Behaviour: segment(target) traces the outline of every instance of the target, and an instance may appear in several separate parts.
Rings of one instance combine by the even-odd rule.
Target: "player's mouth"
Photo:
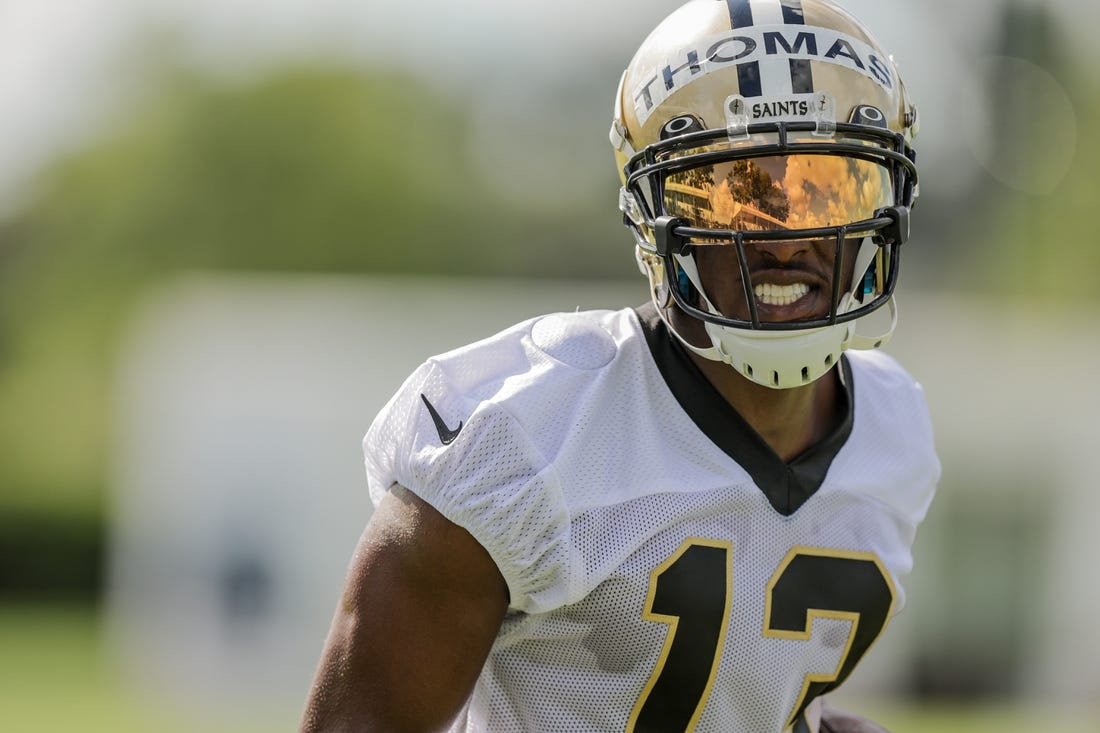
[[[823,308],[828,308],[821,301],[821,290],[817,285],[806,282],[794,282],[782,283],[765,281],[756,283],[753,289],[758,313],[763,322],[776,322],[809,320],[821,317]]]
[[[799,283],[788,285],[783,285],[772,283],[759,283],[754,288],[754,293],[758,303],[771,306],[789,306],[807,295],[811,288],[805,283]]]

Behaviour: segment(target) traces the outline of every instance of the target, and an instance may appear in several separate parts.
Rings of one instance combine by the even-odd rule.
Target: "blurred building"
[[[304,699],[353,547],[370,513],[358,442],[375,413],[423,358],[495,332],[523,317],[549,311],[639,303],[645,297],[643,283],[591,284],[352,278],[241,278],[196,276],[179,280],[150,300],[132,332],[120,372],[109,619],[113,640],[130,674],[154,694],[201,706],[285,706],[292,716]],[[1100,349],[1084,318],[950,297],[902,292],[902,327],[890,348],[926,387],[945,471],[940,494],[918,541],[916,571],[908,581],[910,604],[846,686],[846,694],[957,699],[1011,699],[1087,705],[1100,698],[1100,633],[1091,621],[1100,611],[1093,556],[1100,547],[1093,519],[1100,515],[1100,495],[1092,485],[1100,392],[1089,386]]]

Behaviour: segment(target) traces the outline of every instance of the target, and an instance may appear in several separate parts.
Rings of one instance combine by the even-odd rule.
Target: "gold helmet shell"
[[[725,126],[725,100],[734,93],[749,98],[773,99],[819,90],[831,92],[842,114],[867,104],[885,113],[887,127],[912,139],[916,134],[916,112],[892,59],[862,23],[831,0],[692,0],[672,13],[644,40],[622,76],[615,102],[615,116],[611,136],[623,168],[631,150],[638,151],[659,140],[662,128],[669,120],[684,114],[694,115],[710,127]]]

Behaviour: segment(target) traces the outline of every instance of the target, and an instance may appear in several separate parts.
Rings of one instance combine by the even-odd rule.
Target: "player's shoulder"
[[[854,350],[845,352],[857,384],[863,382],[873,389],[895,390],[900,388],[907,389],[920,390],[920,385],[900,363],[896,358],[881,350]]]
[[[858,416],[861,412],[866,420],[873,415],[882,420],[905,424],[907,430],[922,428],[931,429],[927,414],[927,405],[923,386],[892,356],[879,350],[861,350],[845,352],[852,378],[852,388]]]
[[[406,468],[432,469],[433,475],[420,478],[441,483],[440,469],[458,469],[458,463],[476,461],[486,465],[502,455],[512,460],[523,454],[525,461],[537,463],[552,458],[552,445],[568,427],[570,417],[607,391],[587,388],[595,382],[608,379],[611,368],[624,349],[638,349],[639,327],[630,310],[550,314],[528,319],[490,337],[429,358],[409,377],[374,420],[364,442],[369,461],[387,455],[391,462],[406,462]],[[412,480],[409,476],[399,475],[398,480]]]
[[[926,512],[941,470],[935,447],[931,419],[922,387],[898,361],[887,353],[876,351],[847,351],[846,356],[851,369],[854,410],[853,430],[848,445],[840,458],[839,466],[844,474],[864,491],[893,506],[903,515],[918,523]]]
[[[428,362],[429,367],[445,374],[455,391],[476,391],[517,375],[543,376],[557,371],[570,372],[596,371],[605,368],[615,359],[624,343],[635,337],[637,328],[628,311],[590,310],[586,311],[552,313],[528,319],[487,338],[430,358]]]
[[[593,391],[583,389],[584,385],[606,377],[624,351],[639,352],[638,344],[644,340],[631,310],[611,310],[552,313],[528,319],[487,338],[429,358],[402,389],[414,398],[421,393],[459,416],[498,410],[530,420],[543,413],[537,405],[552,405],[559,410]]]
[[[893,357],[883,352],[875,350],[846,352],[850,368],[856,420],[872,426],[884,439],[899,439],[911,444],[915,441],[931,443],[931,424],[923,388],[915,378]]]

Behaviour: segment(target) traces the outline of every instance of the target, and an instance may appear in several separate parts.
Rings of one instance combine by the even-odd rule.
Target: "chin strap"
[[[667,328],[685,348],[708,360],[721,362],[732,364],[731,359],[726,356],[717,346],[705,347],[700,347],[688,342],[672,324],[666,314],[666,308],[657,307],[657,311],[659,316]]]
[[[694,261],[694,257],[689,254],[674,254],[673,257],[682,271],[684,272],[688,279],[698,292],[705,310],[718,316],[722,313],[715,307],[709,299],[703,287],[696,263]]]
[[[853,275],[853,289],[843,297],[838,308],[838,313],[845,313],[859,306],[854,295],[862,286],[864,276],[880,250],[880,246],[870,238],[866,238],[861,245],[854,264]],[[874,314],[869,314],[856,320],[847,348],[862,350],[879,348],[890,340],[898,321],[898,307],[892,294],[886,304],[890,314],[890,322],[887,331],[876,336],[862,336],[855,331],[859,323]]]
[[[693,352],[707,359],[733,365],[733,355],[729,354],[722,346],[721,340],[715,337],[711,330],[709,323],[704,323],[704,329],[712,343],[712,347],[700,347],[692,344],[682,337],[677,330],[672,328],[666,319],[666,324],[684,346]],[[701,278],[693,257],[689,254],[673,254],[678,265],[698,292],[703,309],[717,315],[722,315],[709,299],[702,285]],[[662,311],[662,318],[665,318]]]
[[[876,349],[888,343],[896,327],[898,320],[898,308],[894,297],[892,294],[886,304],[890,314],[890,321],[889,328],[883,333],[875,337],[865,336],[852,332],[848,348],[863,350]],[[854,322],[858,326],[859,322],[863,320],[868,316],[864,316]]]

